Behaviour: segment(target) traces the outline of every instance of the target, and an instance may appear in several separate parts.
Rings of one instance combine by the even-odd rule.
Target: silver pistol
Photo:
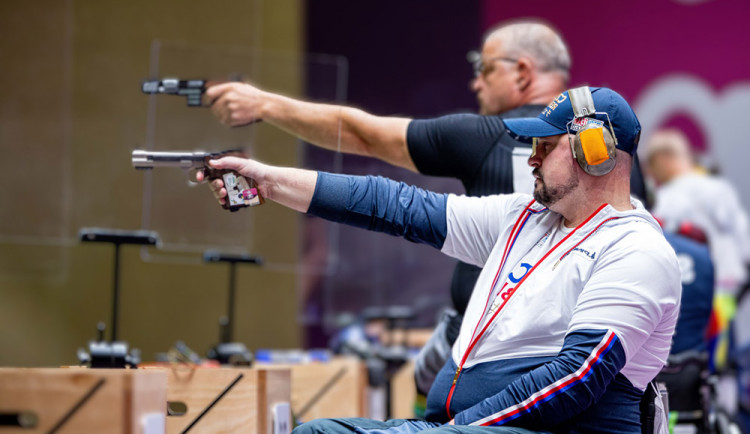
[[[151,169],[157,167],[174,167],[192,171],[203,170],[206,180],[221,178],[227,191],[227,196],[223,207],[235,212],[241,208],[263,204],[263,198],[259,193],[255,181],[240,175],[232,170],[211,168],[208,164],[209,160],[228,155],[240,155],[241,151],[233,150],[212,153],[204,152],[154,152],[142,150],[133,150],[132,155],[132,163],[135,169]]]

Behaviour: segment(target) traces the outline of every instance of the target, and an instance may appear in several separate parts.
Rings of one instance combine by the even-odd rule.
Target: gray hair
[[[525,19],[503,23],[493,28],[486,34],[485,44],[494,38],[502,41],[505,54],[510,57],[516,57],[526,56],[531,58],[536,64],[539,71],[546,72],[559,72],[567,83],[569,79],[569,73],[571,65],[571,59],[567,47],[560,34],[549,25],[541,21]]]
[[[693,156],[689,139],[681,130],[674,128],[666,128],[655,132],[651,137],[646,148],[646,156],[647,160],[657,153],[667,153],[686,160],[692,160]]]

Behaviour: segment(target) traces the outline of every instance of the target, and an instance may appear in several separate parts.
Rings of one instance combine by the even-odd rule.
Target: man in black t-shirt
[[[457,178],[462,182],[468,195],[475,196],[522,191],[532,192],[533,180],[527,162],[530,146],[514,140],[505,132],[502,118],[534,117],[555,97],[568,88],[570,59],[567,47],[557,32],[544,23],[525,20],[505,23],[487,32],[481,53],[474,53],[473,64],[476,75],[471,87],[477,95],[480,114],[450,115],[428,120],[375,116],[355,108],[305,102],[266,92],[248,84],[226,83],[210,87],[206,93],[214,113],[223,123],[233,126],[245,125],[261,119],[313,144],[327,149],[372,157],[426,175]],[[438,370],[448,356],[447,350],[457,335],[461,320],[480,269],[459,262],[452,278],[451,295],[457,314],[425,348],[417,363],[417,386],[425,394]]]

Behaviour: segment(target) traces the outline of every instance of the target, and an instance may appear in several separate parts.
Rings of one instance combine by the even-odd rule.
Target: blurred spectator
[[[673,342],[670,354],[676,354],[688,351],[704,352],[708,349],[706,343],[706,336],[712,309],[712,302],[714,291],[714,269],[706,246],[683,235],[665,232],[665,237],[675,251],[680,265],[682,288],[682,301],[679,317],[673,338]]]
[[[709,174],[697,167],[687,138],[680,130],[666,129],[655,133],[648,142],[646,148],[646,172],[655,184],[653,214],[668,232],[681,233],[695,239],[707,241],[715,270],[715,290],[713,331],[717,339],[715,354],[717,367],[723,367],[726,363],[728,323],[734,316],[737,292],[747,278],[746,266],[750,261],[750,234],[747,214],[740,203],[738,195],[734,187],[725,180]]]

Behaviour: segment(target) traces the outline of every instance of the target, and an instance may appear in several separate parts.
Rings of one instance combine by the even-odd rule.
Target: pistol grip
[[[257,188],[255,181],[247,178],[231,170],[207,168],[205,174],[208,179],[222,178],[227,194],[225,198],[225,202],[222,207],[233,212],[245,207],[261,205],[264,201]]]

